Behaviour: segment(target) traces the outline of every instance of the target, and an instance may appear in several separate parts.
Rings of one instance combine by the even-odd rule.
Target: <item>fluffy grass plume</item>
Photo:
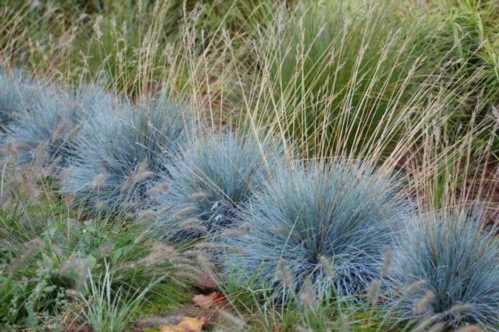
[[[399,319],[429,325],[442,323],[449,328],[456,328],[467,323],[477,324],[486,330],[499,331],[499,246],[492,232],[486,232],[481,229],[479,213],[461,214],[451,215],[433,215],[410,224],[400,238],[393,252],[393,261],[388,273],[387,282],[389,293],[389,301],[393,311]]]
[[[63,192],[74,195],[77,201],[96,212],[116,213],[137,210],[145,207],[146,191],[150,189],[158,178],[158,173],[166,169],[166,163],[185,139],[189,120],[184,117],[183,109],[170,104],[162,97],[136,108],[124,100],[111,109],[107,109],[107,103],[83,126],[74,144],[75,155],[72,159],[63,182]]]
[[[391,244],[394,227],[405,219],[410,210],[407,201],[400,196],[395,181],[376,173],[371,169],[360,165],[350,166],[345,163],[326,164],[312,163],[306,167],[300,164],[292,170],[279,169],[274,179],[266,185],[262,192],[255,194],[254,199],[242,215],[244,229],[227,238],[228,251],[225,258],[225,268],[230,277],[254,283],[253,287],[273,289],[274,295],[287,297],[303,290],[307,283],[320,299],[333,295],[348,296],[363,290],[370,281],[377,277],[383,260],[384,249]]]
[[[277,165],[280,155],[278,148],[272,148],[268,145],[251,136],[242,138],[230,133],[205,136],[201,135],[193,140],[186,148],[181,155],[168,169],[168,173],[164,178],[163,184],[170,181],[168,190],[159,193],[157,200],[162,208],[159,212],[158,224],[164,237],[179,241],[191,240],[205,235],[214,233],[229,226],[233,223],[241,204],[245,202],[250,198],[254,191],[259,189],[268,179],[270,169]]]

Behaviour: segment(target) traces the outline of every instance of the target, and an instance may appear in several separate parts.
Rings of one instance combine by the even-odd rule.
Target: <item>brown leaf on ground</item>
[[[211,294],[205,295],[200,294],[193,297],[193,303],[198,306],[205,310],[215,306],[219,307],[225,304],[226,300],[223,294],[219,292],[212,292]]]
[[[196,318],[188,317],[184,317],[181,322],[176,325],[164,325],[160,327],[160,332],[201,332],[203,327],[207,321],[205,317]]]

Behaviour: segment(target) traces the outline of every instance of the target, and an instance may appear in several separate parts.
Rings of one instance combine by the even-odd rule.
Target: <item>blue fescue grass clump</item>
[[[215,234],[233,224],[240,206],[250,198],[254,191],[258,190],[268,179],[270,171],[277,166],[282,155],[281,149],[270,145],[251,135],[243,138],[232,133],[200,135],[193,140],[169,168],[163,178],[163,182],[167,183],[167,190],[159,193],[156,197],[160,207],[157,223],[164,238],[176,241],[188,241],[202,237],[209,234]]]
[[[77,202],[93,211],[113,214],[136,211],[146,207],[147,192],[157,180],[160,172],[165,170],[167,164],[179,147],[186,139],[190,121],[183,109],[170,104],[163,98],[158,98],[136,107],[122,100],[109,110],[107,101],[100,105],[95,105],[94,116],[88,119],[82,127],[73,146],[74,154],[63,180],[63,191],[67,194],[73,195]]]
[[[13,115],[13,119],[6,128],[2,143],[3,147],[12,150],[17,164],[24,164],[38,160],[43,164],[64,163],[67,156],[66,147],[72,139],[77,131],[79,114],[74,102],[65,92],[47,89],[39,95],[39,98],[28,107]]]
[[[28,76],[20,72],[8,73],[0,70],[0,131],[4,131],[9,122],[12,121],[15,114],[27,109],[30,108],[33,103],[40,96],[40,87],[35,84]]]
[[[0,88],[4,89],[0,93],[0,98],[2,135],[1,140],[2,154],[6,157],[13,159],[17,165],[21,165],[34,162],[39,162],[41,166],[53,165],[63,167],[67,159],[71,154],[70,146],[81,124],[92,111],[97,101],[110,103],[111,97],[96,86],[84,86],[74,91],[66,90],[40,82],[35,82],[19,72],[15,72],[12,76],[0,76]]]
[[[224,266],[229,278],[238,280],[256,288],[273,290],[273,296],[285,300],[301,292],[305,285],[310,285],[317,298],[322,299],[335,295],[350,296],[364,290],[369,283],[378,276],[385,248],[391,244],[393,233],[397,226],[410,212],[410,206],[399,192],[398,185],[394,179],[382,176],[369,168],[359,165],[310,163],[307,167],[300,163],[291,169],[280,168],[273,180],[265,185],[264,189],[257,194],[241,215],[242,225],[240,231],[227,236],[225,243],[227,247]]]
[[[111,93],[106,91],[98,85],[94,84],[84,84],[75,89],[72,97],[75,101],[78,107],[87,115],[96,114],[96,112],[107,109],[112,109],[119,100],[119,98]]]
[[[467,323],[478,324],[487,330],[499,331],[499,244],[491,231],[481,230],[480,214],[475,212],[466,214],[434,215],[416,220],[407,227],[398,240],[392,255],[393,259],[387,278],[388,302],[397,318],[404,321],[413,321],[424,325],[443,324],[449,328],[456,328]]]

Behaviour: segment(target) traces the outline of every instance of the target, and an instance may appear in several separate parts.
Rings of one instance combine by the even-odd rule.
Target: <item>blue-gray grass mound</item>
[[[94,212],[109,214],[132,212],[146,208],[147,203],[147,192],[159,178],[159,173],[165,170],[168,162],[176,153],[179,147],[186,139],[190,121],[183,109],[172,105],[162,98],[157,98],[137,108],[125,101],[121,101],[109,110],[109,100],[100,105],[95,105],[95,115],[86,121],[74,143],[75,156],[71,160],[63,184],[63,191],[74,196],[76,202]]]
[[[233,224],[241,205],[248,200],[255,191],[262,187],[264,183],[268,181],[270,170],[276,167],[282,155],[280,149],[265,143],[252,136],[242,138],[230,133],[201,136],[194,139],[168,169],[164,181],[169,184],[167,190],[159,194],[157,200],[160,207],[159,215],[157,224],[163,238],[180,242],[193,240],[208,235],[216,234]]]
[[[15,114],[30,108],[39,96],[41,91],[40,86],[38,86],[29,78],[21,72],[7,73],[0,70],[0,131],[4,131],[9,122],[12,121]]]
[[[72,97],[75,101],[77,106],[87,116],[91,116],[91,115],[103,110],[113,109],[115,105],[120,101],[118,97],[106,91],[101,87],[97,85],[93,84],[86,84],[81,86],[75,90]]]
[[[241,230],[227,237],[225,242],[227,249],[224,266],[229,278],[234,278],[258,289],[271,289],[275,298],[285,300],[301,292],[304,284],[311,285],[317,297],[323,299],[332,296],[352,296],[365,289],[368,284],[379,275],[385,248],[391,244],[394,230],[411,213],[409,205],[400,193],[396,181],[378,174],[369,168],[338,163],[327,166],[319,163],[310,163],[308,167],[298,164],[292,169],[279,169],[274,179],[259,192],[243,212]]]
[[[10,91],[4,91],[2,105],[4,109],[1,121],[5,121],[1,142],[3,155],[15,160],[16,165],[21,165],[37,161],[42,166],[63,164],[68,155],[66,148],[76,133],[81,113],[76,106],[76,102],[67,92],[51,86],[43,86],[39,83],[27,82],[20,78],[10,82],[18,85],[10,87]]]
[[[390,267],[386,284],[388,288],[388,303],[398,319],[405,321],[413,321],[430,326],[437,323],[446,325],[447,328],[455,328],[468,323],[477,324],[486,330],[499,331],[499,245],[492,232],[481,231],[480,214],[476,213],[464,214],[455,215],[432,215],[410,223],[406,230],[402,233],[393,252],[393,262]]]

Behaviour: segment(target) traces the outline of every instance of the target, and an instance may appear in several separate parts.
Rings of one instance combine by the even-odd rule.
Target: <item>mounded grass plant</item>
[[[0,131],[4,131],[7,124],[12,120],[15,115],[32,106],[34,102],[40,94],[40,88],[36,85],[25,75],[20,72],[10,73],[0,70]]]
[[[18,70],[13,73],[0,73],[0,128],[1,134],[0,139],[1,155],[3,160],[13,160],[17,164],[25,164],[36,160],[41,161],[46,165],[64,157],[64,151],[63,147],[68,140],[74,125],[76,113],[67,95],[63,91],[33,80]]]
[[[456,328],[469,324],[476,324],[488,331],[499,331],[499,246],[493,229],[486,230],[482,229],[480,213],[461,212],[457,214],[434,214],[409,223],[399,238],[393,250],[392,261],[388,270],[386,285],[388,293],[387,300],[392,312],[397,319],[419,323],[419,326],[429,328],[433,325],[442,324],[447,328]]]
[[[278,169],[272,181],[266,183],[262,191],[257,193],[241,214],[241,230],[226,236],[225,244],[227,249],[224,258],[224,266],[229,278],[233,278],[258,289],[271,289],[275,297],[288,298],[301,292],[308,284],[319,299],[324,299],[330,296],[350,296],[363,291],[370,281],[378,277],[383,261],[384,251],[391,243],[395,229],[404,222],[410,212],[410,204],[398,192],[398,186],[396,182],[379,174],[368,167],[343,163],[325,164],[312,162],[306,166],[299,164],[292,169]]]
[[[2,104],[2,127],[4,132],[1,138],[1,145],[6,158],[11,158],[19,165],[36,162],[43,166],[65,166],[67,160],[73,153],[71,146],[74,139],[83,122],[95,111],[100,111],[94,105],[99,104],[111,105],[113,97],[97,86],[83,86],[74,91],[64,90],[55,86],[33,81],[17,72],[9,79],[1,77],[4,91],[0,97]]]
[[[106,104],[91,118],[84,124],[73,146],[75,152],[63,180],[63,193],[75,196],[76,202],[94,211],[114,214],[118,213],[135,211],[146,208],[146,194],[159,178],[159,173],[166,170],[167,163],[185,140],[192,120],[182,108],[172,105],[161,97],[142,104],[137,108],[126,101],[119,102],[112,109],[108,109]]]
[[[13,156],[17,164],[25,164],[31,162],[38,161],[44,164],[49,165],[53,163],[64,163],[68,154],[67,148],[74,137],[77,131],[81,114],[75,106],[74,102],[63,92],[53,92],[45,91],[40,94],[39,98],[25,109],[15,115],[13,119],[7,127],[3,142],[4,148],[13,150]]]
[[[242,204],[248,201],[255,191],[260,189],[268,180],[271,172],[280,165],[279,160],[283,157],[282,150],[270,144],[263,142],[251,135],[244,137],[229,132],[218,134],[199,135],[190,143],[167,169],[167,173],[163,178],[163,182],[168,188],[156,196],[160,208],[157,223],[163,237],[175,241],[188,241],[208,235],[217,233],[233,224]]]
[[[82,111],[90,114],[94,114],[105,109],[110,109],[114,108],[116,104],[120,101],[118,97],[107,91],[102,88],[100,84],[82,84],[73,93],[72,97],[76,102]]]

